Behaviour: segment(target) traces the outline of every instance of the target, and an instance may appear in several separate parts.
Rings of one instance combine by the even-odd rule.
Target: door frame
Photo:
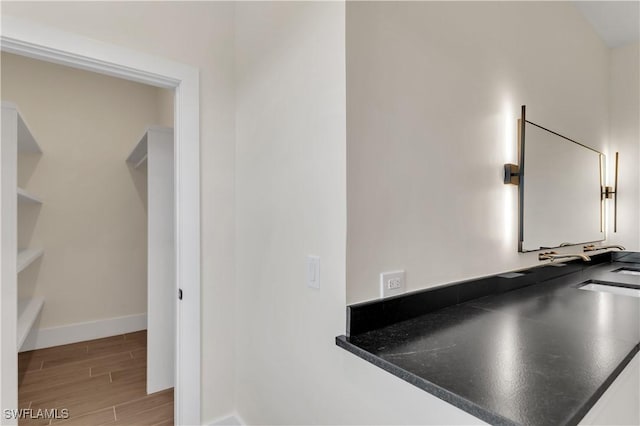
[[[199,70],[191,66],[123,47],[90,39],[80,35],[8,16],[3,16],[0,32],[0,50],[6,52],[168,89],[175,89],[174,111],[175,163],[174,184],[175,188],[176,336],[175,363],[176,375],[174,394],[175,420],[177,425],[201,425],[201,330],[200,301],[201,283],[200,270],[200,170],[199,109]],[[16,382],[3,380],[0,390],[1,409],[17,408],[17,389],[5,389],[4,382]],[[16,371],[0,371],[0,376],[5,377],[17,376],[17,362],[12,364]],[[183,297],[179,302],[177,297],[178,289],[182,289]],[[0,321],[16,322],[17,318],[4,318]],[[0,359],[6,360],[7,354],[0,354]]]

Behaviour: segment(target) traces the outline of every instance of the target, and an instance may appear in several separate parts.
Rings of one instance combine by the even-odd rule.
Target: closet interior
[[[143,174],[146,181],[146,201],[147,223],[147,289],[146,350],[131,353],[131,358],[146,356],[146,395],[164,406],[173,400],[173,388],[175,380],[176,316],[178,297],[175,282],[174,150],[173,128],[150,126],[134,146],[129,156],[123,159],[132,173]],[[29,246],[30,234],[29,228],[37,222],[44,199],[24,188],[33,170],[19,170],[21,162],[36,168],[42,151],[23,115],[15,104],[2,101],[2,110],[1,176],[2,232],[2,316],[13,315],[16,321],[3,321],[3,336],[16,336],[10,343],[2,341],[3,371],[16,371],[18,362],[15,356],[21,352],[33,350],[34,335],[38,334],[38,320],[45,302],[44,298],[33,294],[24,295],[30,288],[20,289],[18,275],[36,265],[45,252],[44,248]],[[10,373],[11,380],[3,380],[3,399],[8,405],[19,399],[18,389],[20,380]],[[121,333],[125,340],[129,337],[139,340],[141,335]],[[161,416],[173,415],[166,406]],[[70,355],[75,343],[67,344]],[[103,341],[114,338],[104,333]],[[6,251],[7,246],[13,248],[11,252]],[[11,351],[11,357],[3,356]],[[31,342],[25,344],[27,336]],[[35,349],[48,347],[39,345]]]

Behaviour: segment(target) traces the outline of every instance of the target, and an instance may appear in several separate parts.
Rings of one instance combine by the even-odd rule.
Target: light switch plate
[[[380,297],[383,298],[404,293],[406,289],[405,276],[405,270],[399,270],[395,271],[385,272],[380,274]]]
[[[311,288],[320,289],[320,284],[319,267],[320,257],[318,256],[308,255],[306,263],[307,269],[307,286]]]

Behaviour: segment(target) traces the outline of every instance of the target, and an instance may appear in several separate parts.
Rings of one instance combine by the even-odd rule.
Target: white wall
[[[474,424],[478,420],[341,349],[334,345],[335,335],[344,334],[345,318],[346,159],[345,154],[345,5],[338,2],[300,3],[239,3],[236,7],[237,136],[236,175],[237,248],[236,252],[237,306],[237,411],[248,424]],[[310,254],[320,256],[320,290],[306,288],[305,257]]]
[[[618,231],[618,233],[613,233],[613,222],[611,205],[609,209],[608,229],[611,242],[624,245],[627,249],[636,251],[640,250],[640,94],[640,43],[635,43],[612,49],[610,55],[611,64],[610,85],[610,135],[608,153],[608,184],[613,185],[614,157],[616,151],[620,152],[619,165]]]
[[[516,124],[522,103],[527,105],[527,118],[600,150],[606,146],[608,131],[608,50],[571,2],[348,2],[347,7],[347,149],[348,191],[347,302],[377,298],[379,272],[405,268],[408,291],[440,284],[538,264],[537,254],[517,254],[517,187],[502,184],[502,164],[517,163]]]
[[[157,120],[157,88],[9,54],[2,53],[2,98],[18,105],[32,129],[43,151],[41,156],[18,156],[18,185],[44,199],[43,205],[21,204],[18,209],[18,248],[40,247],[45,249],[45,256],[18,276],[19,297],[43,296],[46,302],[36,328],[46,328],[146,313],[146,270],[147,248],[146,208],[142,194],[146,189],[145,175],[131,172],[124,161],[146,127]]]
[[[233,65],[233,4],[225,2],[4,2],[0,4],[2,14],[38,22],[82,35],[164,57],[200,68],[200,104],[202,235],[202,420],[206,421],[233,411],[233,327],[231,323],[234,307],[234,263],[233,259],[234,245],[234,116]]]

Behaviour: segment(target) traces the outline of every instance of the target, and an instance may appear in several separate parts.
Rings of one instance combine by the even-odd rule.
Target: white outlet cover
[[[384,272],[380,274],[380,297],[383,298],[400,294],[404,293],[406,290],[406,286],[405,271],[403,270]]]

